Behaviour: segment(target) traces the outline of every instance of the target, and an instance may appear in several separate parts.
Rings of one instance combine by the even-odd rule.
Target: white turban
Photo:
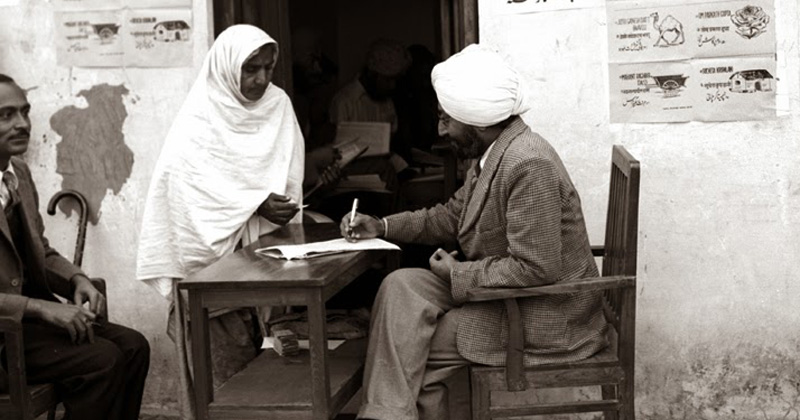
[[[511,67],[504,60],[499,54],[483,46],[473,44],[434,67],[432,74],[432,82],[442,108],[453,119],[466,124],[479,127],[487,127],[503,121],[513,115],[519,115],[530,108],[526,100],[524,83],[520,75]]]

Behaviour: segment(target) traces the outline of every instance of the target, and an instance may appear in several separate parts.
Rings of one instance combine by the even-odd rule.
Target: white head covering
[[[523,113],[530,108],[526,100],[524,81],[520,75],[504,61],[499,54],[483,46],[472,44],[433,68],[432,75],[432,82],[443,110],[455,120],[472,126],[485,127],[499,123],[511,116]]]
[[[247,25],[235,25],[222,32],[209,51],[197,79],[169,131],[151,181],[142,224],[137,261],[137,278],[141,280],[164,278],[184,278],[231,252],[239,240],[256,239],[258,234],[278,227],[264,219],[253,215],[260,204],[272,193],[288,195],[301,205],[304,156],[304,143],[290,100],[283,90],[271,83],[260,100],[250,102],[240,92],[241,66],[254,51],[266,44],[276,44],[275,40],[258,28]],[[292,222],[300,221],[302,216],[299,212]]]

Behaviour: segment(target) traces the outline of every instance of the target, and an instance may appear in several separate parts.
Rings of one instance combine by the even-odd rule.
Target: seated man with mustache
[[[137,331],[99,319],[106,301],[81,270],[49,246],[38,209],[38,194],[28,166],[19,156],[27,150],[30,139],[30,107],[24,91],[8,76],[0,74],[0,171],[2,178],[0,185],[0,205],[4,211],[0,223],[0,315],[22,320],[27,379],[30,384],[55,383],[61,392],[66,410],[65,419],[98,420],[138,420],[145,380],[149,369],[150,347],[144,336]],[[0,338],[3,368],[7,368],[2,338]],[[75,303],[60,303],[56,294]]]

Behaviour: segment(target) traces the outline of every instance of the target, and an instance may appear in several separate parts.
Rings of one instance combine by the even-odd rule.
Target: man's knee
[[[134,330],[130,330],[130,333],[126,335],[123,348],[122,349],[130,359],[133,359],[149,363],[150,357],[150,346],[148,340],[139,332]]]
[[[92,373],[106,378],[124,374],[124,369],[126,357],[122,350],[113,342],[103,339],[97,338],[93,344],[89,344],[88,352],[92,355],[87,360],[84,365],[88,373]]]
[[[379,293],[384,294],[394,295],[399,293],[403,293],[416,290],[424,283],[427,276],[428,270],[417,268],[403,268],[391,272],[383,281]]]

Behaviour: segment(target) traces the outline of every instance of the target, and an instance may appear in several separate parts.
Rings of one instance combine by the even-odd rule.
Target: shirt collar
[[[490,145],[484,153],[480,159],[479,164],[479,166],[482,170],[488,157],[493,147],[496,143],[495,139]]]
[[[16,190],[18,187],[18,178],[14,170],[13,164],[9,161],[8,167],[4,171],[0,171],[0,179],[1,181],[4,176],[6,172],[8,172],[12,174],[11,181],[12,186],[11,184],[12,189]]]

